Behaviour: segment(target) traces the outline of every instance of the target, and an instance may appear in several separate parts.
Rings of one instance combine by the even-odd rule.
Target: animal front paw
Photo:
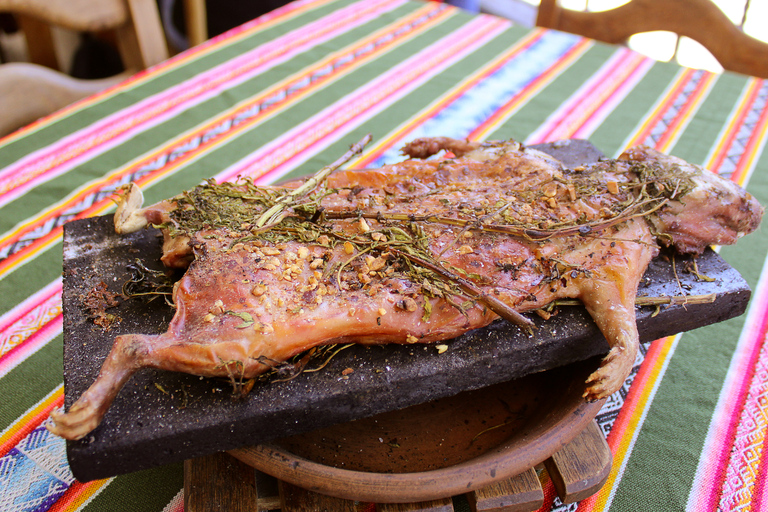
[[[620,347],[613,347],[601,362],[600,367],[586,379],[587,388],[582,396],[589,401],[596,401],[607,397],[619,390],[630,373],[634,360],[634,356],[630,356],[629,351],[625,350]]]
[[[63,438],[70,440],[77,440],[82,438],[94,429],[99,424],[103,414],[94,407],[90,402],[78,400],[67,413],[57,412],[52,412],[50,415],[52,422],[45,426],[52,433]]]

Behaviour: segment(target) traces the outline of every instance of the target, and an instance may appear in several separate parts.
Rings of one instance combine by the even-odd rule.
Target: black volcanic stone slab
[[[66,443],[72,473],[81,481],[98,479],[279,438],[444,397],[605,354],[609,346],[582,306],[563,307],[547,321],[531,314],[537,327],[533,336],[501,320],[447,342],[448,350],[440,355],[434,345],[353,346],[337,354],[320,372],[304,373],[289,381],[258,383],[244,399],[233,396],[233,387],[226,379],[205,379],[185,374],[148,369],[140,370],[122,390],[99,427],[82,440]],[[65,403],[67,408],[93,383],[116,335],[125,333],[163,333],[174,312],[163,300],[121,300],[118,306],[105,311],[114,316],[108,330],[95,324],[84,303],[90,291],[103,285],[117,295],[133,274],[129,267],[138,259],[148,267],[160,270],[161,236],[154,228],[119,237],[114,234],[111,216],[74,221],[64,226],[64,365]],[[638,308],[638,325],[642,341],[649,341],[741,315],[745,310],[751,293],[744,279],[712,250],[698,258],[698,271],[714,280],[710,282],[699,281],[692,273],[684,272],[686,258],[675,256],[676,277],[671,262],[663,257],[653,261],[641,284],[639,294],[648,296],[717,294],[715,303]],[[601,154],[585,141],[571,141],[546,148],[571,165],[595,160]]]

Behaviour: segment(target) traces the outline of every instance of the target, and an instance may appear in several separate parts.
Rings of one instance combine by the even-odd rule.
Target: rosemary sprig
[[[531,330],[534,325],[532,321],[522,315],[506,304],[494,297],[481,291],[481,290],[469,281],[453,273],[441,266],[432,263],[415,255],[404,252],[397,249],[389,249],[392,253],[400,256],[413,262],[420,266],[430,270],[444,279],[457,285],[472,298],[485,305],[492,311],[503,318],[519,326],[525,327]]]
[[[668,199],[651,198],[635,202],[616,215],[610,218],[594,222],[571,225],[552,229],[539,229],[523,227],[507,224],[485,223],[480,220],[474,220],[442,216],[433,214],[419,215],[399,213],[364,212],[358,210],[324,211],[326,219],[344,219],[361,217],[369,219],[417,223],[430,223],[454,226],[477,231],[501,233],[521,237],[531,241],[542,242],[557,236],[585,235],[597,231],[601,231],[636,217],[648,215],[659,209],[667,203]],[[648,205],[649,209],[642,209]]]

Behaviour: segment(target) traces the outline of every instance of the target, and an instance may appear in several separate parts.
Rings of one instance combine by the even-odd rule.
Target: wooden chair
[[[710,0],[633,0],[615,9],[599,12],[582,12],[564,9],[559,5],[557,0],[541,0],[536,25],[580,35],[612,44],[623,44],[633,34],[652,31],[667,31],[691,38],[706,47],[726,70],[768,79],[768,45],[745,34]]]
[[[9,12],[13,14],[25,36],[31,63],[0,64],[0,105],[4,115],[0,117],[0,137],[39,118],[122,80],[131,74],[168,58],[168,52],[155,0],[0,0],[0,12]],[[81,80],[70,77],[56,70],[57,65],[52,43],[51,26],[57,26],[80,32],[114,31],[118,50],[127,72],[111,78],[98,80]]]

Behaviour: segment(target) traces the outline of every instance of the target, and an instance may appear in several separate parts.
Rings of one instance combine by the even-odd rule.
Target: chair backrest
[[[631,35],[652,31],[667,31],[691,38],[706,47],[726,70],[764,78],[768,78],[768,45],[745,34],[710,0],[635,0],[611,10],[598,12],[583,12],[563,9],[556,0],[541,0],[537,20],[538,26],[560,30],[615,44],[624,43]]]
[[[31,63],[13,63],[0,65],[0,112],[0,136],[5,135],[42,117],[123,80],[132,73],[158,63],[168,58],[168,51],[155,0],[0,0],[0,12],[9,12],[15,15],[26,38]],[[127,72],[106,79],[94,80],[79,80],[54,70],[58,69],[50,26],[57,26],[81,32],[114,31],[119,53]]]
[[[125,79],[127,75],[123,74],[113,78],[89,80],[79,80],[44,66],[27,63],[8,63],[0,66],[0,109],[4,112],[0,119],[0,136],[5,135],[40,118],[58,110],[78,100],[98,92]]]
[[[49,67],[55,67],[49,26],[57,26],[81,32],[98,32],[111,30],[115,31],[117,45],[125,68],[132,71],[137,71],[158,63],[168,58],[168,51],[157,7],[155,0],[0,0],[0,12],[9,12],[15,15],[26,37],[31,61]]]

